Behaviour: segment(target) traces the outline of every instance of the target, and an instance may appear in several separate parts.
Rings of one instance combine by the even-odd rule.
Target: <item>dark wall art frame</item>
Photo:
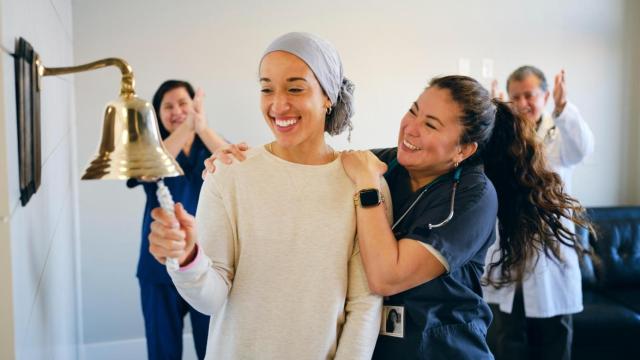
[[[15,66],[16,104],[18,140],[19,172],[20,195],[21,205],[25,206],[38,189],[41,182],[41,133],[40,110],[40,91],[38,69],[38,55],[24,38],[19,38],[16,42],[14,58]]]

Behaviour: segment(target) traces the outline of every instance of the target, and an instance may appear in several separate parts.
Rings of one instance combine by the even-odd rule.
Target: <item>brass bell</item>
[[[132,94],[123,94],[118,99],[107,104],[104,115],[102,138],[97,155],[89,165],[82,177],[83,180],[98,179],[124,179],[135,178],[145,181],[154,181],[162,178],[182,175],[183,171],[173,157],[168,153],[161,140],[155,113],[151,104]]]
[[[60,75],[94,70],[110,66],[118,67],[122,73],[120,97],[116,100],[108,103],[105,112],[103,125],[102,138],[97,155],[86,170],[82,180],[101,179],[125,179],[134,178],[145,181],[156,181],[166,177],[183,175],[183,171],[173,157],[168,153],[161,140],[156,115],[150,103],[137,97],[134,90],[135,81],[131,67],[124,60],[117,58],[108,58],[81,65],[69,67],[50,68],[44,67],[36,53],[36,64],[39,76]]]

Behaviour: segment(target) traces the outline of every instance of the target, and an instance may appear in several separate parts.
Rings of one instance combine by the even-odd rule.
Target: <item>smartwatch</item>
[[[355,193],[354,198],[354,204],[356,207],[360,206],[364,208],[374,207],[382,203],[384,199],[382,195],[378,189],[372,188],[366,188],[368,189],[363,189]]]

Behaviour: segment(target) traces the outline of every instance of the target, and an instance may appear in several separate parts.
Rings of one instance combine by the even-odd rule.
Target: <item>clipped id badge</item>
[[[385,305],[383,308],[382,319],[381,323],[380,334],[383,335],[401,338],[405,337],[404,336],[404,306],[389,306]]]

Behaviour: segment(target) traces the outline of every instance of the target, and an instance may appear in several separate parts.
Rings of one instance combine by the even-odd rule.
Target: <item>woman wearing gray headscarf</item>
[[[206,358],[215,359],[263,358],[274,359],[370,359],[380,327],[381,298],[370,293],[356,242],[356,221],[352,198],[355,188],[344,171],[338,153],[324,142],[324,131],[334,136],[351,127],[353,85],[344,77],[340,59],[334,47],[322,39],[307,33],[289,33],[278,38],[266,49],[260,64],[261,108],[265,121],[275,136],[275,141],[248,151],[244,162],[229,165],[219,164],[217,172],[207,177],[201,190],[197,219],[193,219],[178,205],[176,209],[177,222],[159,208],[154,210],[150,251],[161,263],[168,257],[180,258],[181,269],[169,273],[180,294],[199,311],[212,316]],[[383,192],[389,197],[386,185]]]

